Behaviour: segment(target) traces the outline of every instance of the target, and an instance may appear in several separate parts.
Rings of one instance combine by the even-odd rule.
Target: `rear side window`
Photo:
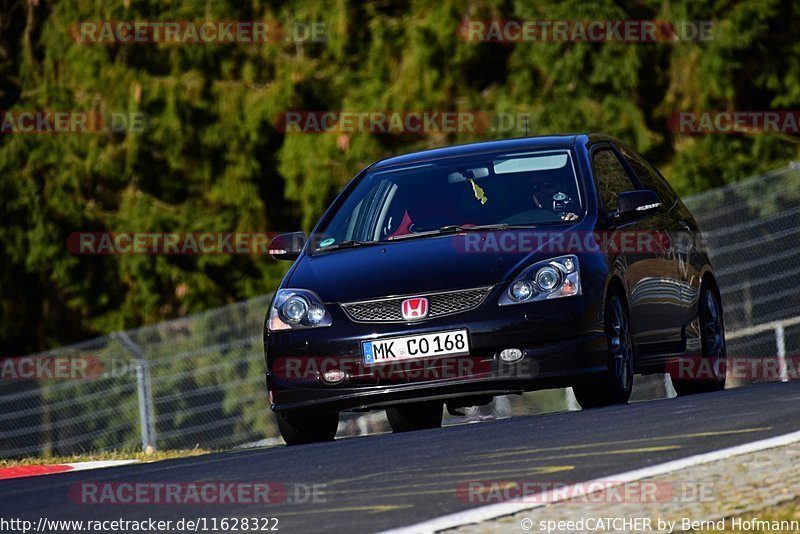
[[[593,157],[593,164],[595,177],[603,205],[607,214],[616,210],[617,200],[621,193],[631,191],[635,191],[637,188],[632,182],[628,174],[615,154],[609,149],[604,149],[595,153]]]
[[[644,188],[656,192],[662,202],[663,208],[668,208],[672,206],[676,199],[676,195],[654,167],[641,156],[628,147],[624,146],[620,146],[619,148],[623,156],[634,171],[638,179]]]

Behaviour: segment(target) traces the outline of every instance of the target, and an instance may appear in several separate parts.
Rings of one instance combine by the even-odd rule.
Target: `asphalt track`
[[[583,411],[511,418],[397,435],[390,434],[344,439],[332,443],[238,451],[154,463],[4,481],[0,481],[0,516],[4,518],[47,519],[155,519],[206,518],[208,528],[212,517],[277,517],[280,532],[373,532],[407,525],[477,506],[457,497],[457,488],[466,481],[521,480],[570,483],[606,477],[627,471],[800,430],[800,382],[753,385],[722,392]],[[183,505],[165,504],[81,504],[75,500],[75,483],[106,483],[205,482],[274,482],[284,484],[293,498],[294,484],[324,484],[323,502],[299,503]]]

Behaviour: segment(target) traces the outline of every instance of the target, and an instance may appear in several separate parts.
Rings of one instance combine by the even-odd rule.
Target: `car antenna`
[[[529,134],[528,133],[528,117],[526,113],[523,117],[523,119],[525,127],[525,136],[526,138]]]

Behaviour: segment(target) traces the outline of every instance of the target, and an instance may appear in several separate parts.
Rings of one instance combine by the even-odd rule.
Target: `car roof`
[[[432,149],[392,157],[379,161],[372,165],[370,169],[378,169],[396,165],[405,165],[446,158],[501,151],[537,148],[567,148],[581,142],[588,144],[604,141],[617,141],[612,138],[601,134],[589,133],[582,134],[567,134],[525,137],[478,142]]]

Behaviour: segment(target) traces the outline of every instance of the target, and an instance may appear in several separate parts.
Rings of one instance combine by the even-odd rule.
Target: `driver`
[[[545,179],[534,184],[532,198],[534,206],[539,209],[550,211],[560,216],[563,221],[573,221],[578,219],[578,215],[571,211],[573,205],[573,201],[567,194],[560,190],[559,185],[556,181],[549,179]]]

